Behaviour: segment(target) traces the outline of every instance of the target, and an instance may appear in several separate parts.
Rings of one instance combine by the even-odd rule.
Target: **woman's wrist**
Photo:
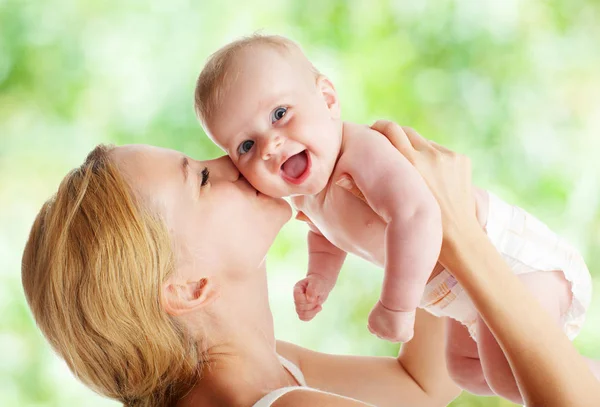
[[[464,255],[471,255],[476,251],[478,246],[482,244],[482,239],[488,239],[484,231],[474,218],[472,221],[464,221],[461,223],[445,222],[442,247],[440,255],[440,263],[448,269],[450,265],[461,263],[464,259]]]

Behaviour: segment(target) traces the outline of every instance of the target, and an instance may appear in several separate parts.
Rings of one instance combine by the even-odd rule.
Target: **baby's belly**
[[[378,266],[383,267],[385,263],[385,246],[384,242],[385,230],[385,223],[378,218],[372,217],[372,219],[360,219],[350,222],[336,222],[336,225],[330,225],[330,227],[341,233],[336,233],[331,237],[330,241],[334,244],[348,253],[352,253]]]

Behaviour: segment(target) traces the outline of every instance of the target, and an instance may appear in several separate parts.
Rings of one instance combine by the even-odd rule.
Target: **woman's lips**
[[[282,165],[280,169],[280,173],[283,179],[288,182],[293,184],[298,185],[305,181],[310,174],[311,164],[311,157],[307,150],[303,150],[303,151],[288,158]]]

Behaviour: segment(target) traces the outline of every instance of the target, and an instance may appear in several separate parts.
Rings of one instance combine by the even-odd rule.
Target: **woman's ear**
[[[337,119],[341,118],[341,111],[338,96],[333,84],[328,78],[320,74],[317,79],[317,87],[323,96],[329,110],[330,110],[332,118]]]
[[[184,282],[169,280],[163,285],[162,290],[163,307],[168,314],[174,316],[180,316],[197,310],[210,304],[217,298],[219,293],[217,285],[210,278],[203,278],[199,280],[190,282]]]

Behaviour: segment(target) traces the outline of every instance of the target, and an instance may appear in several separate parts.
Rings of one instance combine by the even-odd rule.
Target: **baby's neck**
[[[362,129],[360,128],[364,128],[364,125],[360,125],[355,123],[345,121],[343,122],[342,122],[340,151],[339,152],[337,159],[339,160],[339,159],[343,153],[344,149],[346,145],[347,136],[349,132],[358,131]]]
[[[346,146],[346,142],[348,138],[348,134],[352,132],[359,132],[364,130],[367,126],[345,121],[341,123],[341,133],[339,150],[337,155],[331,172],[329,175],[329,183],[331,183],[331,177],[335,174],[335,170],[339,161],[343,154],[345,150]]]

